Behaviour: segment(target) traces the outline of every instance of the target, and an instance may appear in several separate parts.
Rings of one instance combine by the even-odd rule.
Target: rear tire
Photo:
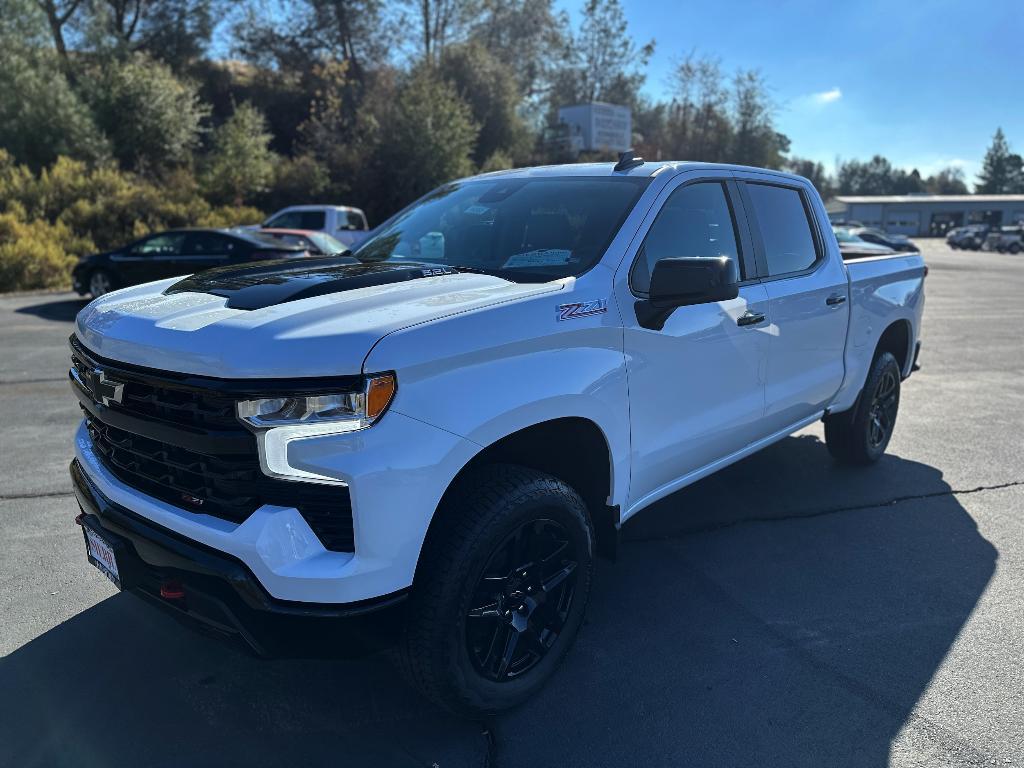
[[[1017,243],[1012,243],[1007,248],[1008,252],[1015,255],[1020,253],[1022,249],[1021,245]]]
[[[89,276],[89,292],[93,299],[98,298],[115,289],[115,282],[110,273],[103,269],[97,269]]]
[[[576,491],[555,477],[515,465],[495,465],[483,468],[461,482],[450,504],[438,513],[445,514],[426,542],[411,597],[407,627],[395,654],[397,665],[409,682],[435,703],[462,715],[490,714],[509,709],[535,694],[551,676],[573,642],[583,619],[591,586],[594,534],[584,502]]]
[[[856,465],[867,465],[875,462],[883,455],[892,435],[899,406],[901,375],[899,364],[891,353],[883,352],[876,356],[856,406],[848,411],[827,416],[824,421],[826,444],[832,456],[839,462]]]

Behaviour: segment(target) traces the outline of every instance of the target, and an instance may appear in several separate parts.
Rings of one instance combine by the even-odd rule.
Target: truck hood
[[[80,340],[97,355],[117,361],[158,369],[221,378],[285,378],[360,374],[364,359],[377,341],[393,331],[456,314],[563,289],[565,281],[523,285],[485,274],[457,272],[443,266],[409,263],[352,264],[348,259],[303,259],[301,264],[294,261],[228,267],[113,292],[91,303],[77,315],[76,332]]]

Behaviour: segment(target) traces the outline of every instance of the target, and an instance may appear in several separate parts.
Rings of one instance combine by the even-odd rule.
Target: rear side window
[[[630,275],[630,286],[635,293],[645,295],[649,292],[651,275],[657,261],[665,258],[684,257],[712,257],[729,256],[740,270],[736,233],[729,204],[723,184],[716,182],[700,182],[684,186],[674,191],[665,203],[647,234]]]
[[[224,255],[232,253],[235,248],[235,241],[227,237],[215,233],[201,232],[196,232],[189,235],[183,251],[189,255]]]
[[[325,226],[325,213],[321,211],[291,211],[276,216],[263,225],[267,228],[322,230]]]
[[[811,268],[818,260],[818,251],[810,223],[809,214],[802,194],[797,189],[747,182],[746,187],[752,204],[764,247],[769,277],[802,271]]]

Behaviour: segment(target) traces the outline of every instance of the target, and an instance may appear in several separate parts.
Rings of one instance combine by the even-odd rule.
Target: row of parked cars
[[[862,226],[855,223],[844,225],[833,225],[833,231],[839,244],[840,250],[845,259],[884,255],[891,254],[895,252],[911,252],[918,251],[918,247],[905,236],[887,233],[876,228]]]
[[[1019,225],[995,227],[985,224],[976,224],[954,229],[947,234],[946,240],[952,249],[995,251],[1003,253],[1019,254],[1024,250],[1024,225]]]
[[[351,207],[310,205],[290,207],[276,213],[261,224],[228,229],[196,228],[170,230],[149,235],[114,250],[90,255],[76,265],[72,274],[73,287],[81,295],[100,296],[114,289],[223,266],[256,261],[317,256],[339,256],[356,247],[369,233],[364,211]]]

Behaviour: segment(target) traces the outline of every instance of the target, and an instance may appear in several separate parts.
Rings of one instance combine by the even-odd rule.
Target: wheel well
[[[611,489],[611,460],[609,448],[603,433],[593,422],[583,418],[567,417],[536,424],[506,436],[483,449],[466,464],[448,486],[427,532],[426,541],[430,540],[453,492],[460,482],[477,469],[490,464],[513,464],[528,467],[557,477],[575,489],[585,501],[595,530],[598,553],[613,557],[617,540],[618,508],[608,506]]]
[[[896,359],[900,367],[900,372],[905,372],[910,352],[910,324],[905,320],[899,320],[887,327],[880,338],[876,348],[875,357],[882,352],[890,352]]]

